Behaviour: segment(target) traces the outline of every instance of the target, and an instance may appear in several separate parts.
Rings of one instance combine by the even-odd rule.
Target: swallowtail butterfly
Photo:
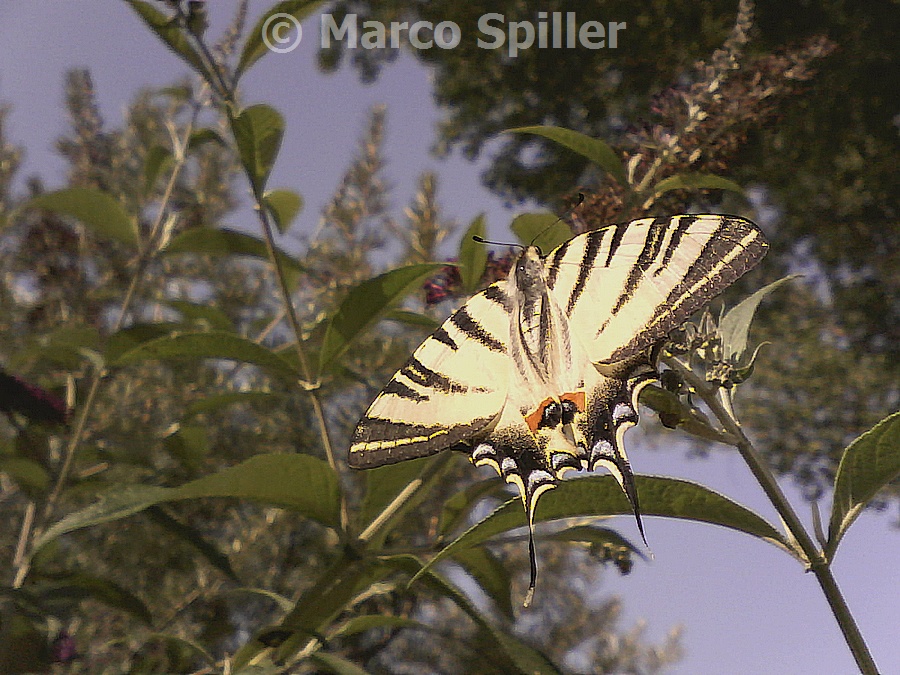
[[[543,259],[537,247],[524,248],[508,277],[471,298],[422,344],[373,402],[353,433],[348,462],[352,468],[369,468],[430,455],[452,448],[465,450],[475,465],[488,465],[518,488],[532,531],[537,499],[570,470],[605,468],[614,475],[629,500],[643,537],[638,494],[623,444],[623,432],[638,421],[637,402],[641,389],[657,378],[655,359],[668,334],[759,262],[768,246],[755,224],[738,217],[713,215],[684,215],[672,217],[648,218],[587,232],[564,243]],[[536,568],[532,533],[530,547],[533,591]]]

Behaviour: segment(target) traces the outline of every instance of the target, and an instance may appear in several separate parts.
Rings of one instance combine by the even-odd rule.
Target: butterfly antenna
[[[473,235],[472,239],[478,243],[491,245],[502,246],[516,247],[524,250],[525,248],[523,245],[516,243],[499,242],[486,239],[477,235]]]
[[[552,223],[548,225],[542,230],[535,235],[535,237],[531,240],[530,245],[533,246],[535,241],[551,228],[568,216],[585,201],[585,195],[579,192],[577,202],[568,209]]]

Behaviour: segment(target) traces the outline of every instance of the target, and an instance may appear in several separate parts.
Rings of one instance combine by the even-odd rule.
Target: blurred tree
[[[234,652],[251,635],[280,616],[272,597],[295,598],[312,587],[341,551],[333,532],[290,512],[245,502],[191,501],[153,507],[123,523],[84,529],[43,548],[29,567],[18,553],[30,513],[40,521],[48,493],[60,474],[65,452],[58,435],[13,413],[0,424],[0,513],[11,526],[0,537],[0,550],[22,570],[1,609],[5,632],[0,632],[0,673],[46,670],[53,661],[72,673],[189,672],[198,667],[197,645],[217,659]],[[122,244],[99,237],[77,220],[30,208],[17,214],[0,233],[1,364],[61,393],[70,377],[83,399],[94,361],[171,331],[230,329],[276,347],[288,341],[269,270],[251,257],[169,251],[154,259],[136,259]],[[167,365],[155,360],[105,373],[64,489],[52,510],[59,515],[92,502],[99,493],[135,484],[177,486],[264,452],[323,454],[310,411],[294,389],[253,368],[210,359]],[[220,127],[203,127],[204,105],[186,84],[140,95],[129,109],[122,129],[109,128],[100,116],[89,72],[73,71],[67,79],[67,105],[73,124],[58,146],[69,165],[67,188],[100,189],[141,215],[140,232],[151,232],[159,219],[171,224],[166,236],[177,244],[197,234],[221,232],[226,219],[245,219],[235,195],[236,158],[218,139]],[[385,110],[375,109],[356,155],[313,235],[295,240],[306,281],[294,289],[295,305],[311,348],[321,342],[323,321],[352,286],[374,274],[373,254],[390,231],[401,243],[400,262],[433,260],[435,246],[449,232],[437,206],[437,178],[427,174],[405,218],[395,222],[388,212],[381,151]],[[429,589],[407,589],[402,578],[374,587],[340,618],[345,621],[361,613],[413,618],[434,627],[434,638],[423,642],[420,631],[401,627],[337,637],[328,648],[378,672],[409,672],[421,667],[437,670],[454,663],[467,672],[504,672],[506,661],[484,662],[485,630]],[[364,406],[422,335],[421,328],[368,333],[321,390],[336,442],[343,448]],[[564,617],[571,632],[595,637],[583,654],[600,654],[626,672],[655,673],[678,656],[676,641],[648,646],[635,631],[619,635],[614,600],[592,608],[570,591]],[[396,546],[428,546],[443,502],[473,478],[461,461],[454,466],[414,518],[390,534]],[[46,194],[40,180],[30,179],[28,195],[16,196],[9,189],[19,154],[0,133],[0,214],[13,212],[27,199]],[[554,640],[550,631],[531,626],[525,636],[561,660],[576,643]],[[184,165],[175,173],[176,140],[193,128]],[[596,561],[581,557],[566,568],[597,576]],[[566,577],[547,575],[546,593],[566,592]],[[237,592],[239,586],[265,590],[271,596]],[[511,616],[496,617],[509,631],[515,628]],[[346,482],[360,491],[366,476]],[[358,507],[362,494],[349,494]]]
[[[511,2],[471,3],[343,0],[335,4],[335,20],[356,12],[359,20],[455,21],[463,37],[457,49],[410,50],[435,72],[435,99],[444,111],[438,150],[458,149],[471,159],[490,152],[485,185],[511,200],[535,199],[559,208],[560,200],[578,190],[587,191],[591,226],[628,218],[616,196],[622,188],[590,167],[583,157],[535,136],[498,133],[508,128],[536,124],[557,125],[605,139],[631,157],[666,157],[660,175],[686,170],[726,174],[746,186],[773,247],[766,265],[771,278],[802,270],[806,277],[768,302],[757,336],[779,346],[764,353],[747,400],[747,420],[761,437],[775,464],[816,497],[833,477],[840,452],[847,442],[900,405],[900,284],[899,175],[894,166],[899,149],[900,72],[895,45],[897,10],[894,2],[841,0],[821,5],[792,0],[685,2],[679,0],[580,2]],[[593,20],[627,22],[615,49],[523,49],[512,59],[505,48],[489,50],[477,46],[479,18],[488,13],[537,25],[540,12],[575,12],[578,22]],[[737,14],[749,39],[734,54],[734,62],[704,100],[689,97],[701,85],[709,85],[710,54],[727,40]],[[397,53],[390,50],[347,50],[338,42],[319,57],[327,70],[349,57],[364,79],[372,79]],[[689,208],[746,210],[746,205],[712,194],[704,205],[685,195],[656,202],[655,213],[673,213]],[[688,136],[681,132],[694,102],[706,118]],[[683,144],[675,163],[669,150],[674,136]]]

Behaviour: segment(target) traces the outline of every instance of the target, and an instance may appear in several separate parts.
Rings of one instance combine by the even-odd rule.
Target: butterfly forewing
[[[507,351],[509,317],[502,290],[495,286],[472,298],[419,346],[409,360],[394,376],[370,407],[354,433],[348,463],[352,468],[368,468],[433,454],[470,438],[494,422],[502,412],[507,394],[509,359]]]
[[[592,362],[606,364],[621,361],[648,348],[661,340],[758,262],[764,254],[767,246],[758,229],[750,221],[730,216],[702,215],[644,219],[587,233],[575,238],[552,253],[547,260],[547,277],[553,279],[553,293],[566,309],[575,336],[583,342]]]

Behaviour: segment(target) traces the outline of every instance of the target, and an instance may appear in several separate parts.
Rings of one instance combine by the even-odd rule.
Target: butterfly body
[[[544,259],[535,247],[524,248],[508,277],[471,298],[416,350],[369,408],[353,435],[348,462],[352,468],[366,468],[433,454],[450,447],[466,450],[475,465],[489,465],[518,489],[531,525],[539,496],[571,470],[606,468],[615,476],[630,501],[643,536],[637,492],[622,440],[625,430],[638,422],[637,401],[641,389],[656,379],[655,352],[668,334],[760,260],[768,247],[757,227],[742,218],[710,215],[644,219],[585,233],[556,248]]]

